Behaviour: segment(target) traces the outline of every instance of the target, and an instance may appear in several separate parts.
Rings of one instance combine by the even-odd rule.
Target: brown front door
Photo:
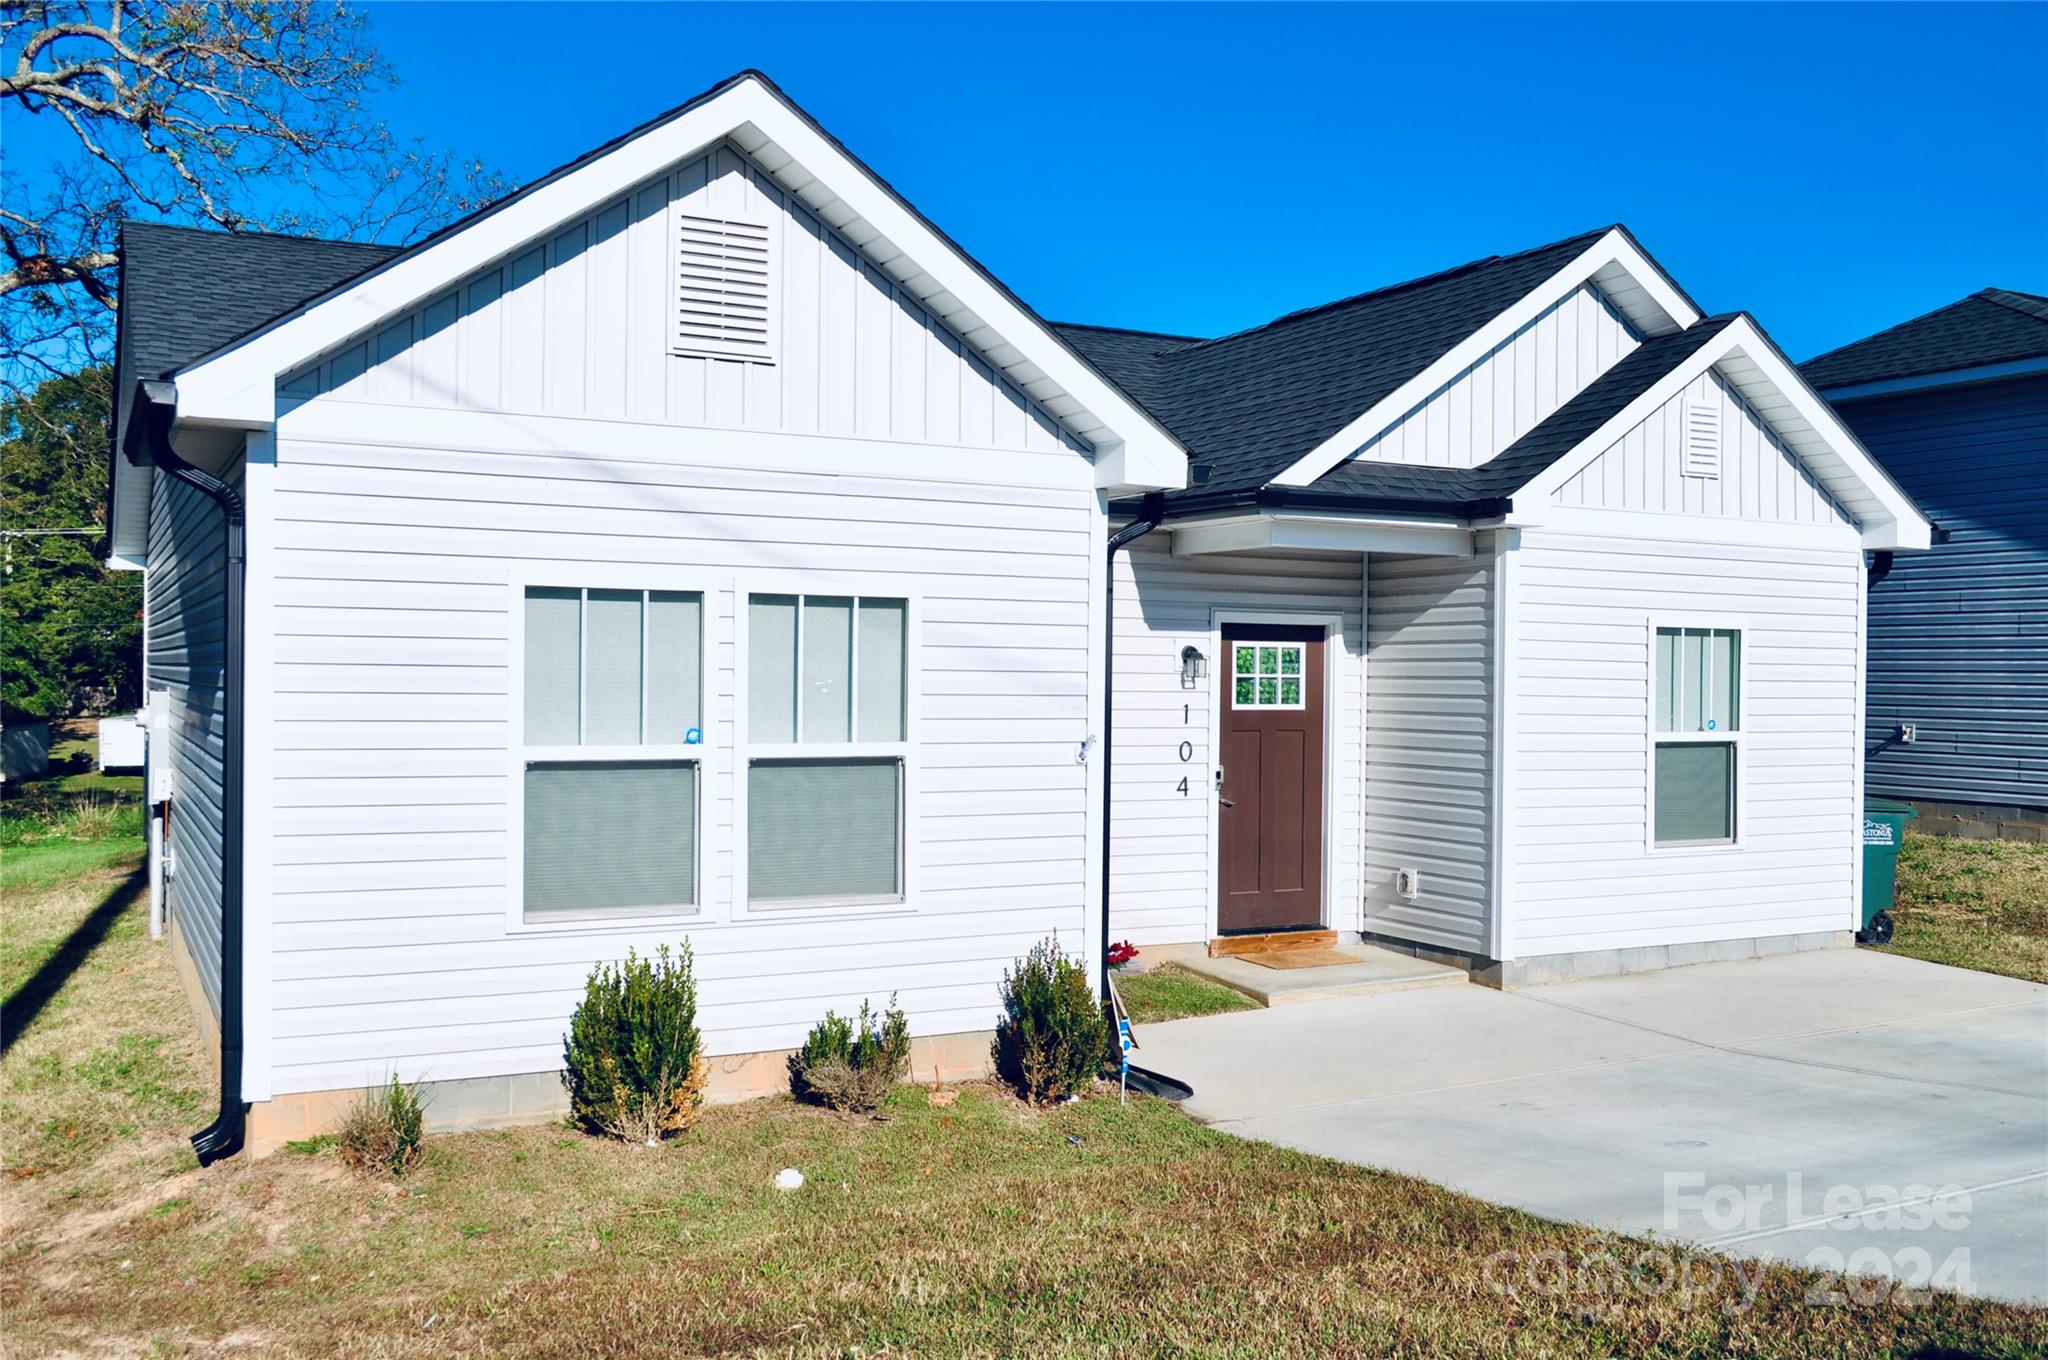
[[[1322,628],[1238,623],[1223,628],[1220,829],[1218,924],[1222,934],[1322,926],[1324,794],[1324,644]]]

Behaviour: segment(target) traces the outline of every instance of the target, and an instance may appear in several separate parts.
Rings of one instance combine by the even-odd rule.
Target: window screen
[[[817,760],[760,760],[750,766],[748,799],[749,897],[757,903],[809,899],[893,899],[900,896],[901,762],[893,758]]]
[[[525,776],[524,908],[527,919],[542,920],[571,915],[620,915],[668,910],[695,905],[696,765],[686,762],[530,763]]]
[[[1732,743],[1661,743],[1654,754],[1657,780],[1655,837],[1658,843],[1725,842],[1734,839],[1735,760]]]

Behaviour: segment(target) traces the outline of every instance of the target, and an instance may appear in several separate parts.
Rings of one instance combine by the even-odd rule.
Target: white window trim
[[[657,566],[633,567],[565,563],[552,566],[524,565],[510,574],[508,585],[508,744],[506,929],[509,934],[580,934],[643,930],[673,922],[701,923],[708,920],[705,815],[724,765],[712,718],[718,696],[712,691],[714,621],[718,598],[717,580],[703,572]],[[525,742],[525,597],[529,587],[696,593],[700,598],[698,729],[705,735],[702,743],[625,746],[527,746]],[[692,904],[542,921],[527,920],[524,908],[524,778],[529,763],[672,763],[681,761],[695,764],[697,789],[691,834],[694,840]],[[643,728],[644,732],[645,614],[643,610]]]
[[[1646,680],[1645,809],[1644,841],[1647,854],[1658,858],[1728,854],[1745,849],[1747,785],[1746,737],[1750,716],[1748,684],[1751,640],[1747,618],[1680,614],[1650,616],[1645,631]],[[1694,732],[1661,732],[1656,728],[1657,678],[1657,634],[1662,629],[1733,631],[1738,636],[1735,729],[1728,731]],[[1659,843],[1656,836],[1656,748],[1671,744],[1717,744],[1733,746],[1733,778],[1732,837],[1725,841]]]
[[[912,581],[883,578],[846,579],[828,572],[811,573],[757,573],[743,576],[733,584],[734,667],[732,777],[733,821],[732,918],[761,920],[848,919],[909,914],[917,908],[922,777],[920,752],[923,601]],[[802,674],[802,598],[829,597],[898,601],[905,605],[904,735],[900,742],[752,742],[749,731],[751,599],[758,595],[789,595],[799,599],[795,662],[797,676]],[[853,896],[752,902],[749,881],[749,772],[756,759],[896,759],[899,763],[898,894],[891,896]],[[858,694],[857,645],[851,677],[850,704]],[[799,739],[802,705],[796,707]]]

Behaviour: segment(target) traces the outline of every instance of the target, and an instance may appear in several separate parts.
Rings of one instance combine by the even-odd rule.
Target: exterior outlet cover
[[[1411,868],[1401,868],[1396,871],[1396,890],[1399,897],[1409,900],[1417,899],[1420,891],[1420,875],[1418,870]]]

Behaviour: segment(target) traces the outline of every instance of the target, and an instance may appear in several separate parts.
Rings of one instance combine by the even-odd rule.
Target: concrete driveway
[[[1228,1132],[1415,1176],[1551,1218],[1688,1240],[1731,1253],[1891,1277],[1904,1285],[1949,1284],[1986,1297],[2048,1302],[2048,987],[1858,950],[1835,950],[1500,993],[1474,985],[1338,1000],[1141,1027],[1139,1062],[1192,1083],[1188,1111]]]

